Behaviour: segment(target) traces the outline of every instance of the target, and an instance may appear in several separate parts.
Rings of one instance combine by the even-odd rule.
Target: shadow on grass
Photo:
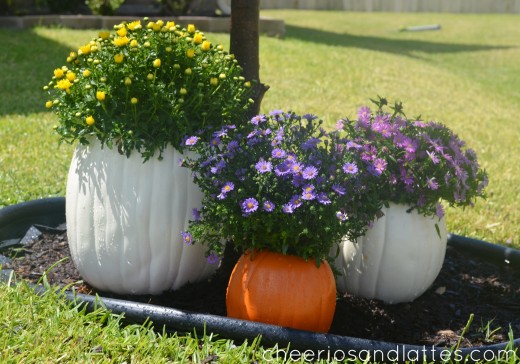
[[[343,47],[350,47],[402,55],[415,58],[419,57],[413,52],[434,53],[447,53],[470,52],[496,50],[512,48],[507,46],[495,46],[457,43],[440,43],[422,40],[396,39],[371,36],[366,36],[354,35],[346,33],[339,33],[311,28],[302,27],[291,25],[286,25],[286,39],[296,39],[314,43]]]
[[[49,98],[42,88],[51,80],[54,69],[66,64],[66,58],[72,50],[54,41],[40,36],[32,29],[22,30],[0,29],[0,44],[2,45],[0,53],[0,117],[9,114],[26,114],[45,111],[45,101]]]

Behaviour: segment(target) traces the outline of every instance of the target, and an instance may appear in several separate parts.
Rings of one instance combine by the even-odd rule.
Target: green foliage
[[[71,52],[67,59],[68,65],[55,69],[51,82],[43,88],[48,91],[50,98],[45,105],[59,116],[60,124],[56,129],[62,140],[71,143],[77,140],[86,145],[89,137],[95,136],[104,144],[117,148],[128,156],[135,149],[147,160],[159,150],[159,156],[168,143],[181,150],[181,138],[202,128],[243,120],[250,103],[251,83],[242,77],[242,69],[234,58],[225,52],[222,45],[213,46],[191,23],[186,30],[173,23],[159,20],[143,27],[139,21],[117,25],[115,33],[102,32],[88,44],[81,46],[77,52]]]
[[[90,9],[94,15],[113,15],[118,8],[126,1],[124,0],[86,0],[85,3]]]

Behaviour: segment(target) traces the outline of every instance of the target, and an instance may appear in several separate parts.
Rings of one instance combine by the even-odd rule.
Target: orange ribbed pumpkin
[[[303,258],[266,251],[243,254],[234,268],[228,285],[226,299],[227,313],[230,317],[283,326],[298,329],[319,332],[327,332],[331,325],[336,307],[336,290],[334,276],[328,263],[323,261],[318,268],[313,260],[305,261]]]

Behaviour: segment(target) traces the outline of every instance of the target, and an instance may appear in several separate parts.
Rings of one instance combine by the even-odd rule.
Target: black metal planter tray
[[[196,313],[165,307],[104,297],[97,298],[90,295],[65,293],[67,300],[85,304],[88,310],[92,310],[101,305],[116,314],[124,314],[125,319],[131,322],[142,323],[149,319],[159,328],[165,327],[169,332],[213,332],[224,338],[229,338],[239,341],[252,340],[261,334],[264,347],[278,345],[278,349],[290,348],[311,357],[344,359],[365,358],[370,354],[372,359],[378,361],[396,361],[415,360],[420,362],[424,360],[441,362],[451,354],[452,359],[460,360],[467,357],[469,362],[494,358],[500,354],[520,347],[520,338],[513,340],[511,348],[510,342],[469,348],[462,348],[455,351],[451,348],[425,345],[412,345],[379,341],[343,336],[310,332],[213,315]],[[30,201],[0,209],[0,241],[21,238],[32,225],[39,224],[49,226],[57,226],[65,222],[65,198],[57,197]],[[504,264],[520,269],[520,250],[513,249],[461,236],[450,234],[447,243],[455,247],[462,248],[467,252],[498,264]]]

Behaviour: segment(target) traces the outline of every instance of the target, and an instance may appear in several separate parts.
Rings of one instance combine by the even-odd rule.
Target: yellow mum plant
[[[66,65],[55,69],[51,81],[43,89],[50,94],[45,106],[57,114],[60,120],[56,128],[61,140],[71,143],[77,141],[87,145],[89,138],[96,137],[111,149],[114,145],[127,156],[135,149],[147,160],[155,155],[160,158],[162,151],[169,143],[182,151],[182,139],[187,135],[192,135],[203,129],[210,133],[212,128],[244,120],[251,102],[251,83],[242,77],[242,69],[232,55],[228,54],[221,45],[214,45],[193,25],[183,28],[173,22],[156,21],[150,22],[145,18],[143,23],[138,21],[116,25],[113,32],[100,32],[98,37],[69,54]]]

